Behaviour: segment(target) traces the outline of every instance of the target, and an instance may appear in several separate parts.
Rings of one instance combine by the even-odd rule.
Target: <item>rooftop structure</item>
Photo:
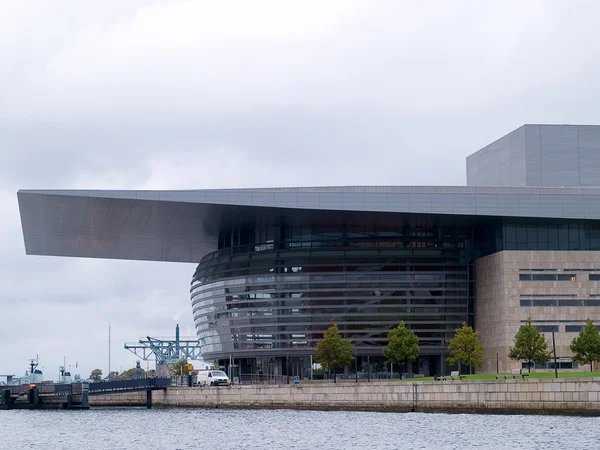
[[[467,158],[467,185],[472,186],[516,186],[539,187],[600,186],[600,126],[592,125],[524,125],[485,147]]]

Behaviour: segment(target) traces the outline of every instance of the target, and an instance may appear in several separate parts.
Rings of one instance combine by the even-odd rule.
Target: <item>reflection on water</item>
[[[588,417],[409,413],[384,413],[329,411],[188,409],[106,409],[83,411],[0,411],[0,448],[13,449],[28,448],[51,449],[88,448],[109,449],[166,449],[209,448],[221,450],[272,449],[367,449],[372,450],[395,449],[566,449],[600,449],[600,418]]]

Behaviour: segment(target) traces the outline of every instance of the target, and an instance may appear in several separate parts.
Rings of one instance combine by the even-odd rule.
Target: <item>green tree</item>
[[[115,381],[120,379],[120,376],[118,371],[111,371],[109,373],[105,379],[109,381]]]
[[[333,370],[334,376],[334,383],[336,380],[336,369],[346,367],[352,362],[354,358],[353,354],[354,348],[350,341],[342,339],[337,325],[332,318],[330,324],[322,339],[317,343],[316,350],[316,356],[315,360],[325,369],[329,371]]]
[[[515,337],[515,346],[511,347],[508,355],[510,359],[527,362],[529,373],[533,363],[543,364],[550,360],[551,356],[547,343],[543,335],[533,324],[530,317],[526,324],[521,326]]]
[[[448,343],[448,350],[450,355],[446,360],[452,365],[459,363],[468,365],[470,369],[470,373],[472,373],[472,367],[481,367],[483,364],[483,347],[479,341],[479,331],[474,331],[472,327],[463,322],[462,327],[455,329],[455,336]]]
[[[93,369],[89,377],[89,379],[93,382],[100,382],[102,379],[102,370],[100,369]]]
[[[573,339],[570,348],[574,355],[572,360],[580,364],[590,364],[590,370],[593,371],[593,362],[600,361],[600,333],[597,328],[593,325],[592,320],[588,318],[586,321],[586,325],[580,332],[578,336]]]
[[[416,336],[412,330],[408,330],[403,320],[398,326],[388,333],[388,345],[383,349],[383,353],[386,359],[385,365],[403,363],[403,367],[405,367],[406,362],[416,360],[419,353],[418,336]]]
[[[134,367],[123,372],[119,375],[119,379],[121,380],[125,380],[136,379],[137,373],[137,369],[138,368]],[[146,375],[144,369],[141,369],[142,378]]]
[[[178,376],[183,376],[188,375],[188,363],[187,359],[183,358],[182,358],[173,365],[172,370],[172,374]]]

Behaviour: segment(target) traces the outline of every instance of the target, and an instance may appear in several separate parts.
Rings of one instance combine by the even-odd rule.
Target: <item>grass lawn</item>
[[[577,378],[596,377],[600,377],[600,372],[563,372],[559,371],[558,374],[559,378]],[[497,374],[494,373],[490,374],[483,374],[465,375],[467,380],[495,380]],[[530,375],[525,378],[554,378],[554,372],[536,372],[532,371]],[[393,381],[406,382],[434,381],[433,377],[426,377],[422,378],[418,378],[402,380],[396,379]],[[500,374],[501,379],[504,379],[503,374]],[[525,375],[528,372],[524,371]],[[509,378],[512,379],[512,374]]]
[[[600,372],[589,372],[591,371],[584,372],[562,372],[561,373],[559,369],[558,376],[560,378],[573,378],[582,377],[580,378],[589,377],[600,377]],[[552,378],[555,376],[554,372],[532,372],[530,376],[533,378]]]

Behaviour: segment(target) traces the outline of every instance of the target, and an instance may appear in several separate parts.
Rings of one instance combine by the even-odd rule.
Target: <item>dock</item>
[[[171,378],[147,378],[147,379],[113,381],[94,383],[85,383],[81,382],[68,384],[46,383],[9,386],[0,386],[0,409],[89,409],[89,397],[96,395],[114,394],[130,392],[146,392],[146,408],[152,408],[152,391],[157,390],[166,390],[171,384]]]

